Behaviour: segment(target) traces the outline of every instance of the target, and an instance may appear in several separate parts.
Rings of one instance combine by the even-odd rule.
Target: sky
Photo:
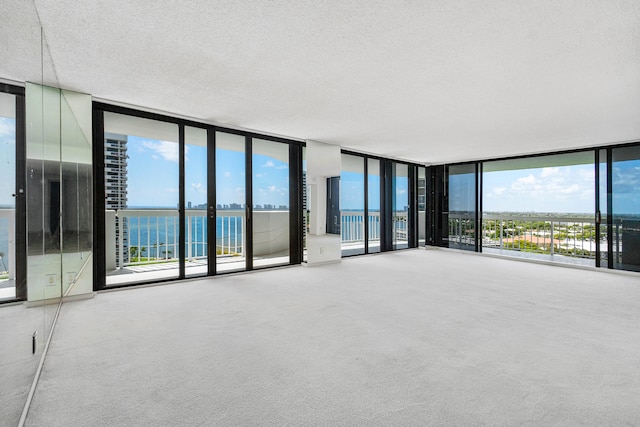
[[[15,119],[3,117],[0,117],[0,206],[11,206],[15,203],[12,195],[15,191]]]
[[[163,207],[173,208],[177,206],[179,198],[178,189],[179,180],[178,143],[161,141],[129,135],[128,140],[128,202],[128,206]],[[253,167],[253,205],[289,205],[289,169],[287,163],[265,155],[254,154],[252,159]],[[245,153],[228,150],[216,150],[216,164],[217,204],[245,203]],[[195,206],[207,203],[207,148],[201,146],[187,145],[185,156],[185,200]]]
[[[342,171],[340,177],[340,206],[341,210],[364,210],[364,173]],[[395,209],[402,212],[408,204],[408,177],[397,177],[395,181]],[[377,175],[370,175],[368,185],[369,195],[368,206],[371,211],[380,209],[380,177]]]
[[[570,213],[593,213],[595,209],[595,169],[592,165],[580,165],[492,172],[483,173],[483,211],[488,212],[547,212]]]

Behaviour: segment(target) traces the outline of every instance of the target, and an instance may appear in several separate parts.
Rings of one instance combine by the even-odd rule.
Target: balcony
[[[364,247],[365,231],[365,215],[363,211],[341,211],[341,230],[342,251],[343,255],[353,255],[363,253]],[[394,229],[393,241],[397,248],[407,248],[408,246],[407,212],[396,212],[393,218],[393,231]],[[368,226],[367,230],[370,252],[379,252],[380,248],[380,212],[370,212],[368,216]]]
[[[596,227],[595,219],[587,216],[524,216],[509,214],[483,214],[481,241],[483,253],[522,257],[532,259],[589,266],[595,266],[596,250],[599,246],[602,256],[601,260],[606,263],[607,245],[607,225],[600,225],[600,241],[596,239]],[[474,247],[475,230],[472,216],[459,213],[449,213],[449,246],[456,248]],[[614,246],[616,258],[620,258],[622,246],[620,237]],[[618,221],[614,226],[614,231],[619,237],[622,223]]]
[[[177,210],[167,209],[124,209],[116,211],[106,210],[106,265],[108,286],[133,281],[145,281],[177,277],[178,273],[179,247],[179,214]],[[275,264],[285,264],[289,262],[289,238],[288,231],[289,211],[257,210],[253,212],[254,229],[253,242],[253,266],[257,267]],[[224,272],[243,269],[245,264],[245,209],[237,210],[217,210],[216,272]],[[203,275],[207,273],[208,254],[207,235],[207,211],[202,209],[187,209],[186,213],[185,256],[185,268],[187,276]],[[116,221],[122,221],[124,227],[118,227]],[[129,274],[136,274],[134,280]]]

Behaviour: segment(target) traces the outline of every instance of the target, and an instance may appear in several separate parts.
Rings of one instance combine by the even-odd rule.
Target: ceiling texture
[[[216,1],[100,0],[3,0],[5,13],[0,16],[0,77],[6,81],[39,82],[90,94],[98,98],[213,123],[338,145],[348,149],[429,164],[502,157],[640,140],[640,0],[451,0],[395,1],[329,0]]]

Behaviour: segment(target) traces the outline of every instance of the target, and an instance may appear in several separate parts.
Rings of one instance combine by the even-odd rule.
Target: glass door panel
[[[448,247],[473,251],[475,250],[475,228],[476,202],[476,169],[474,164],[466,164],[464,165],[453,165],[448,167],[448,213],[444,215],[444,221],[443,228],[447,234]]]
[[[613,268],[623,270],[640,271],[640,145],[612,149],[611,189],[612,193],[611,202],[613,245],[613,253],[608,256],[613,257]]]
[[[216,241],[215,245],[216,257],[216,273],[246,270],[246,265],[246,171],[245,136],[221,132],[216,132]]]
[[[185,238],[185,277],[207,275],[208,260],[207,217],[208,208],[207,199],[208,195],[207,190],[208,173],[207,169],[207,130],[186,126],[185,131],[185,221]]]
[[[106,209],[105,224],[107,286],[179,278],[179,159],[178,126],[174,124],[113,113],[104,112],[105,186]]]
[[[253,234],[252,238],[253,248],[253,264],[254,268],[276,265],[288,264],[290,260],[290,253],[289,224],[290,220],[289,207],[289,144],[257,139],[253,139],[252,144],[252,168]]]
[[[367,203],[368,209],[367,213],[368,249],[368,253],[376,253],[380,252],[380,213],[381,209],[380,198],[381,191],[380,168],[380,161],[376,159],[367,159]]]
[[[418,245],[421,247],[425,246],[426,242],[426,209],[427,199],[426,176],[426,167],[418,167],[417,193],[418,203],[417,207],[418,209]]]
[[[409,208],[408,179],[408,165],[394,162],[393,175],[393,228],[392,232],[393,240],[393,249],[399,249],[408,248],[409,224],[408,218]]]
[[[366,224],[365,217],[365,192],[364,157],[356,156],[346,154],[342,154],[341,162],[340,191],[340,228],[341,238],[342,256],[356,255],[365,253],[365,228]]]
[[[14,193],[16,193],[16,118],[15,111],[16,101],[14,95],[0,93],[0,300],[16,298],[15,279],[16,270],[15,231],[16,218],[15,213],[16,207]]]

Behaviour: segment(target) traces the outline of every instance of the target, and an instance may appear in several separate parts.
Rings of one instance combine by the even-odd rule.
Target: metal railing
[[[364,241],[365,216],[363,211],[341,211],[341,238],[343,243],[347,243],[360,242]],[[393,218],[394,240],[407,240],[407,212],[395,212]],[[369,241],[380,241],[380,212],[370,212],[368,216],[368,235]]]
[[[600,231],[599,242],[596,236],[596,219],[583,216],[523,216],[484,214],[482,220],[482,247],[552,255],[559,255],[577,258],[590,259],[595,259],[598,244],[603,254],[607,252],[607,240],[606,225],[600,225]],[[616,223],[616,229],[620,226]]]
[[[120,209],[116,214],[119,221],[112,232],[117,236],[117,268],[121,269],[129,265],[136,265],[163,262],[177,261],[179,253],[179,214],[177,210],[165,209]],[[216,220],[217,232],[216,255],[244,255],[244,210],[218,210]],[[202,209],[188,209],[186,213],[186,230],[185,243],[187,261],[193,261],[208,256],[207,243],[207,211]]]

